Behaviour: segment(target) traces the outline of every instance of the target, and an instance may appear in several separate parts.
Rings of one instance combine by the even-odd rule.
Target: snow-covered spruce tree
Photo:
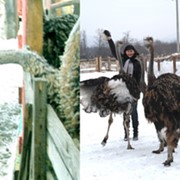
[[[63,55],[65,47],[65,43],[67,40],[72,29],[76,22],[78,18],[78,16],[74,14],[66,14],[64,15],[55,17],[48,20],[44,19],[44,25],[43,30],[44,28],[43,43],[43,56],[47,59],[48,63],[57,68],[59,68],[61,65],[61,60],[59,60],[59,56]]]
[[[65,122],[64,122],[66,129],[69,129],[69,133],[70,133],[72,137],[79,139],[79,115],[80,117],[79,110],[79,101],[80,97],[79,88],[79,74],[80,44],[80,25],[79,20],[78,20],[70,34],[69,38],[66,44],[64,55],[60,58],[62,62],[62,64],[60,68],[60,96],[61,94],[60,101],[60,109],[63,110],[63,113],[65,117]]]
[[[21,65],[24,71],[29,73],[37,77],[43,77],[47,80],[48,92],[48,100],[50,104],[52,104],[57,113],[59,117],[63,122],[67,130],[73,139],[79,139],[79,80],[79,24],[79,20],[74,27],[67,41],[65,51],[62,57],[63,65],[62,69],[58,69],[48,64],[47,60],[42,57],[35,52],[27,50],[8,50],[0,51],[0,64],[6,64],[10,63],[17,64]],[[64,103],[64,98],[68,96],[69,100],[70,101],[74,102],[72,106],[67,103],[63,105],[59,103]],[[65,87],[70,87],[72,95],[68,92],[64,91]],[[63,82],[62,76],[68,75],[66,82]],[[67,117],[67,111],[69,105],[71,112]],[[67,74],[63,74],[67,66],[70,72],[66,71]],[[72,72],[72,76],[68,74]],[[66,65],[66,61],[69,62]],[[71,47],[71,43],[73,44]],[[62,96],[62,101],[61,99]]]

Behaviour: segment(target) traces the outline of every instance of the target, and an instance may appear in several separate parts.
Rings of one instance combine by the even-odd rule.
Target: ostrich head
[[[144,39],[144,43],[148,50],[149,50],[150,56],[149,64],[148,73],[148,86],[152,85],[156,78],[154,74],[154,42],[152,37],[147,37]]]
[[[123,46],[123,41],[120,41],[120,40],[116,42],[116,47],[117,49],[121,49]]]
[[[144,42],[145,46],[149,49],[153,47],[153,44],[154,42],[152,37],[146,37],[145,39],[144,37]]]

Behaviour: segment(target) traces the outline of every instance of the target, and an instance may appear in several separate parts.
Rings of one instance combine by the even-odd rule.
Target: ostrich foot
[[[157,150],[153,150],[152,153],[159,154],[162,152],[163,152],[164,149],[160,149],[162,150],[159,149]]]
[[[152,153],[159,154],[165,150],[163,149],[159,149],[157,150],[153,150]],[[174,148],[173,150],[173,154],[175,152]]]
[[[128,144],[127,149],[135,149],[129,144]]]
[[[171,166],[171,162],[173,162],[173,159],[168,159],[170,160],[167,160],[163,163],[165,167],[166,166]]]
[[[107,142],[107,139],[109,139],[105,137],[101,143],[104,147],[105,146]]]

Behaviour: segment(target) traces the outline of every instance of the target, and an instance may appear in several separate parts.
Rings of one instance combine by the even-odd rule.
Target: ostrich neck
[[[119,62],[120,69],[119,70],[119,74],[123,73],[124,72],[123,68],[123,64],[121,54],[121,45],[119,48],[117,44],[116,43],[116,52],[117,58]]]
[[[147,86],[145,82],[144,75],[145,74],[144,71],[145,71],[144,67],[144,63],[143,59],[140,59],[139,62],[140,62],[141,70],[141,74],[140,85],[140,89],[143,94],[144,94]]]
[[[148,76],[148,85],[151,85],[153,82],[155,78],[154,71],[154,47],[150,47],[150,59],[149,63]]]
[[[150,55],[149,68],[149,73],[150,75],[154,75],[154,67],[153,69],[154,63],[154,49],[152,46],[150,50]]]
[[[123,66],[121,54],[118,54],[119,57],[118,57],[120,69],[119,68],[119,73],[122,73],[123,71]]]

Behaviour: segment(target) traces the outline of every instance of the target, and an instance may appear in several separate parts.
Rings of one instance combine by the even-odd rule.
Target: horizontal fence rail
[[[119,69],[119,62],[114,58],[109,57],[105,58],[99,57],[95,57],[97,58],[89,59],[81,59],[80,62],[80,72],[83,73],[92,72],[113,71],[118,71]],[[154,58],[154,60],[157,65],[157,68],[159,72],[161,69],[161,62],[166,61],[172,61],[173,65],[173,73],[176,73],[177,70],[176,65],[176,61],[179,61],[180,59],[180,54],[176,54],[178,53],[170,55],[158,57]],[[148,64],[149,58],[149,56],[141,56],[142,60],[144,63],[145,71],[147,71]]]
[[[83,59],[81,59],[80,62],[80,69],[81,73],[86,72],[91,72],[98,71],[96,72],[107,71],[118,71],[119,67],[119,65],[118,61],[114,58],[106,57],[108,58],[97,57],[93,59],[87,59],[89,60]]]

